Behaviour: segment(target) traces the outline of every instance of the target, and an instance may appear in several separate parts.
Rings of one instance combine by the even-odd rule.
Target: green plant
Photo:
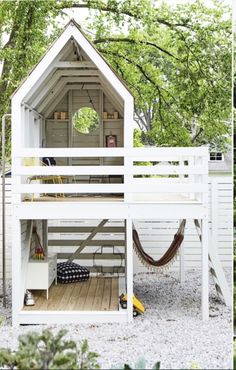
[[[63,338],[67,332],[66,330],[61,330],[55,335],[49,330],[45,330],[41,333],[31,332],[18,337],[19,344],[18,348],[15,352],[8,348],[0,348],[0,367],[6,367],[9,369],[19,369],[17,370],[34,369],[44,370],[51,369],[100,369],[97,360],[98,354],[89,351],[88,342],[85,340],[81,345],[80,349],[77,348],[77,344],[71,340],[66,340]]]
[[[97,112],[93,109],[89,107],[83,107],[76,112],[73,117],[73,123],[74,127],[78,132],[86,134],[90,133],[96,129],[99,125],[99,117]]]
[[[194,369],[200,369],[199,365],[195,362],[192,362],[191,366],[190,367],[191,370]]]
[[[134,367],[129,366],[131,365],[126,364],[125,363],[123,368],[124,370],[141,369],[139,370],[144,369],[150,369],[148,366],[147,368],[146,360],[143,358],[139,358],[137,362],[134,365]],[[152,368],[152,369],[156,370],[160,370],[160,362],[156,362],[158,363],[155,363],[153,367]]]
[[[4,324],[6,320],[6,317],[1,315],[0,316],[0,326]]]

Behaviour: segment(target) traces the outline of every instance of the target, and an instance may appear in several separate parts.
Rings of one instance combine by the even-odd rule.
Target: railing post
[[[209,247],[208,245],[209,241],[208,234],[209,230],[208,217],[208,192],[204,192],[202,195],[202,200],[204,211],[204,217],[201,222],[202,230],[202,239],[201,243],[202,251],[202,317],[204,321],[207,321],[209,317],[209,256]],[[202,159],[202,163],[204,170],[208,163],[208,157],[204,156],[200,159]],[[208,185],[208,174],[204,174],[202,177],[202,183]]]
[[[129,217],[126,220],[126,271],[126,275],[127,295],[127,308],[128,320],[129,322],[133,320],[133,249],[132,228],[132,221]]]
[[[124,202],[128,202],[133,200],[133,196],[132,193],[128,192],[127,189],[130,189],[130,183],[131,185],[133,175],[132,174],[133,162],[133,158],[129,156],[126,155],[124,158],[124,197]]]

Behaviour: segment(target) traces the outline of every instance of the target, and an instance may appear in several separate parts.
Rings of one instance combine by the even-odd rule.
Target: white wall
[[[209,213],[210,241],[213,233],[214,241],[215,246],[219,252],[220,258],[224,267],[231,267],[232,257],[232,232],[233,228],[232,221],[232,178],[228,176],[223,177],[211,177],[209,180]],[[178,221],[163,222],[159,219],[152,221],[134,221],[138,229],[140,238],[146,251],[156,258],[160,257],[169,245],[178,226]],[[199,241],[194,227],[193,222],[189,221],[187,225],[185,240],[185,264],[186,268],[200,267],[201,263],[201,251]],[[6,251],[7,277],[11,276],[11,186],[11,179],[6,179],[6,241],[7,249]],[[136,256],[134,256],[134,271],[137,273],[146,270],[140,263]],[[0,224],[0,262],[2,254],[1,244],[2,238],[2,227]],[[178,267],[178,261],[173,265],[173,269]],[[0,268],[0,273],[2,273],[2,262]],[[2,216],[2,209],[0,213]],[[0,187],[1,192],[1,184]]]

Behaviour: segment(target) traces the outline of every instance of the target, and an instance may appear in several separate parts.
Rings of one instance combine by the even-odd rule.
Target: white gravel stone
[[[67,336],[77,342],[87,339],[91,350],[96,352],[100,355],[99,362],[103,369],[113,369],[125,363],[133,365],[143,356],[146,360],[147,368],[150,369],[156,361],[161,361],[161,369],[188,369],[195,365],[202,369],[232,369],[232,326],[231,309],[222,304],[218,298],[212,282],[210,288],[210,317],[208,322],[203,323],[201,319],[201,273],[197,270],[186,271],[186,280],[183,286],[179,284],[177,271],[163,274],[145,273],[134,276],[134,291],[138,298],[144,303],[146,310],[145,314],[136,318],[129,324],[82,324],[65,326],[69,330]],[[40,331],[46,326],[23,326],[12,329],[10,301],[11,287],[9,282],[8,287],[8,304],[5,310],[0,300],[0,315],[6,317],[5,324],[0,327],[0,347],[17,348],[17,335],[31,331]],[[64,326],[50,325],[49,327],[55,332]],[[230,270],[228,276],[230,282]]]

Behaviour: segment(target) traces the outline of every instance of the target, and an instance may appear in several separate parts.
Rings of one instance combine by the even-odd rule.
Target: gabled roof
[[[120,81],[133,97],[133,94],[127,85],[124,81],[115,70],[102,54],[102,53],[98,51],[96,47],[92,42],[93,41],[89,40],[85,33],[83,31],[80,25],[73,19],[71,19],[69,23],[72,22],[79,30],[84,37],[90,44],[100,56],[108,66],[113,72]],[[67,25],[68,27],[68,24]]]
[[[23,93],[24,97],[28,93],[33,86],[37,79],[36,75],[39,74],[39,70],[40,68],[43,74],[53,61],[53,60],[60,52],[69,40],[73,37],[80,47],[85,51],[88,56],[93,62],[105,78],[109,78],[109,82],[112,87],[120,94],[122,88],[117,89],[117,82],[121,84],[125,89],[129,96],[133,97],[132,93],[125,83],[122,79],[104,57],[96,48],[91,41],[90,41],[82,30],[80,25],[72,18],[67,24],[61,33],[58,37],[48,49],[39,61],[20,84],[11,97],[12,98],[16,96],[25,89],[27,89],[26,85],[31,86],[28,90]],[[85,50],[81,44],[81,40],[88,46]],[[93,60],[92,51],[96,53],[97,60]],[[108,67],[110,71],[110,79],[108,73],[107,67]],[[32,83],[30,84],[29,82],[32,78]],[[53,54],[49,57],[48,59],[49,54]]]

